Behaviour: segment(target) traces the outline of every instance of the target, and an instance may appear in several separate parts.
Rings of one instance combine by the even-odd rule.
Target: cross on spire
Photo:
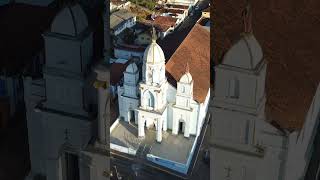
[[[187,62],[186,65],[185,73],[189,73],[190,72],[189,69],[190,71],[189,66],[189,62]]]
[[[244,32],[247,33],[253,33],[252,24],[252,13],[251,6],[249,2],[249,0],[247,2],[247,4],[242,14],[244,27]]]
[[[154,25],[152,27],[152,42],[156,42],[157,38],[156,31]]]

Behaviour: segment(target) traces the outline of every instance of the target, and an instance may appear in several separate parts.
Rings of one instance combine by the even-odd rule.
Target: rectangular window
[[[231,98],[235,98],[235,99],[239,98],[239,80],[237,79],[231,79],[229,82],[229,97]]]

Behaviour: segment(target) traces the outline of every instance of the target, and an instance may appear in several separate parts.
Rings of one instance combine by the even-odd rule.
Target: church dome
[[[233,66],[246,69],[254,69],[259,62],[263,59],[263,54],[262,49],[259,43],[256,39],[254,35],[252,33],[243,35],[241,39],[233,45],[225,55],[222,64]]]
[[[190,73],[188,72],[186,73],[180,78],[180,82],[182,83],[186,83],[190,84],[192,81],[192,77]]]
[[[88,21],[87,17],[85,13],[79,4],[76,4],[72,6],[67,6],[58,13],[53,22],[51,28],[51,32],[67,35],[72,36],[76,36],[78,35],[85,30],[88,26]]]
[[[161,47],[154,41],[146,48],[143,58],[146,63],[154,63],[165,62],[165,58],[164,53]]]
[[[138,69],[136,64],[134,63],[132,63],[128,65],[126,69],[126,72],[129,73],[135,73]]]

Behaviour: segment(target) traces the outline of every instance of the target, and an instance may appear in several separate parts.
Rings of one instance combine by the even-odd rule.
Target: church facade
[[[118,96],[120,120],[123,120],[129,123],[135,123],[138,127],[138,137],[145,137],[145,128],[154,128],[157,132],[156,138],[157,142],[161,142],[163,132],[170,130],[172,134],[176,135],[180,133],[187,137],[191,135],[198,136],[201,130],[206,114],[210,93],[208,88],[204,95],[206,98],[201,102],[196,101],[193,96],[194,86],[194,81],[190,72],[188,63],[186,63],[183,74],[177,82],[175,86],[168,82],[166,75],[166,60],[163,52],[161,48],[156,42],[156,38],[154,33],[152,42],[146,49],[144,53],[142,70],[140,72],[137,66],[134,62],[128,66],[124,74],[124,78],[123,85],[118,87]],[[140,77],[139,73],[141,73],[141,80]]]

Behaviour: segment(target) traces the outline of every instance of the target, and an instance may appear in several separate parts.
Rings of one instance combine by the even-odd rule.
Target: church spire
[[[156,31],[154,26],[152,26],[152,42],[155,43],[157,39]]]
[[[251,6],[249,0],[247,2],[247,4],[242,14],[243,21],[244,27],[244,33],[253,33],[252,24],[252,13]]]
[[[187,62],[186,65],[185,73],[189,73],[190,72],[189,69],[190,71],[189,66],[189,62]]]

